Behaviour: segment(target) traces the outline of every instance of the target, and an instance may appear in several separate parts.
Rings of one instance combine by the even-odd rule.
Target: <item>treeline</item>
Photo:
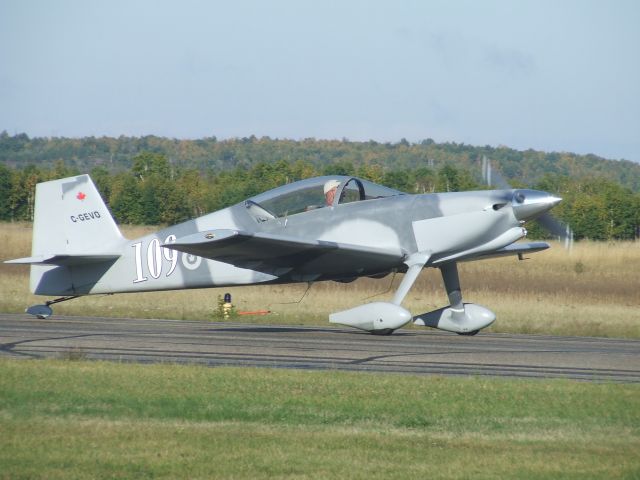
[[[379,166],[385,169],[410,171],[425,166],[437,170],[448,164],[468,172],[480,182],[482,157],[486,156],[505,177],[529,185],[536,184],[546,173],[576,178],[599,176],[615,182],[636,192],[640,192],[640,165],[629,161],[608,160],[594,155],[580,155],[564,152],[545,153],[533,150],[520,151],[505,147],[476,146],[454,143],[437,143],[429,138],[415,144],[404,140],[395,143],[355,142],[347,140],[319,140],[311,138],[298,141],[293,140],[250,137],[219,140],[215,136],[192,140],[182,140],[151,136],[138,137],[32,138],[25,134],[10,135],[4,130],[0,135],[0,162],[10,167],[23,168],[32,163],[43,169],[54,169],[57,161],[63,160],[67,166],[85,172],[102,165],[111,173],[132,169],[134,158],[141,153],[150,152],[164,155],[173,167],[216,173],[239,167],[249,170],[259,164],[274,164],[281,161],[293,163],[299,160],[321,171],[328,165],[345,164],[359,168],[363,166]]]
[[[318,175],[331,174],[355,175],[409,193],[459,191],[489,188],[482,184],[466,169],[447,164],[436,168],[425,165],[414,168],[390,168],[375,164],[355,164],[345,161],[324,164],[321,168],[312,163],[300,160],[294,161],[261,162],[249,167],[243,165],[221,171],[207,170],[177,166],[161,153],[143,152],[133,157],[130,169],[112,172],[103,165],[92,168],[90,174],[118,223],[145,224],[174,224],[239,202],[251,196],[286,183]],[[577,239],[589,238],[596,240],[633,239],[638,236],[640,223],[640,194],[606,178],[593,176],[580,178],[548,173],[532,186],[515,181],[514,186],[526,186],[546,190],[562,196],[564,200],[553,212],[558,218],[570,224]],[[21,169],[0,165],[0,221],[32,220],[35,186],[38,182],[83,173],[78,169],[58,160],[51,169],[31,165]],[[527,226],[531,238],[544,238],[547,234],[536,225]]]

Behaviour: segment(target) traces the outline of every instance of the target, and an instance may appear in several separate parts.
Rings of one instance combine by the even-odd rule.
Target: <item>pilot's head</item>
[[[333,179],[327,181],[324,185],[325,202],[327,206],[331,206],[333,203],[335,195],[337,188],[340,184],[340,181]]]

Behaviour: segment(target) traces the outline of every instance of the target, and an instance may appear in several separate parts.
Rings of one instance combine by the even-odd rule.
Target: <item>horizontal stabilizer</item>
[[[72,265],[76,265],[92,263],[97,263],[116,260],[121,256],[118,254],[72,255],[64,254],[52,254],[50,255],[40,255],[4,261],[4,263],[9,264],[49,265],[66,266]]]

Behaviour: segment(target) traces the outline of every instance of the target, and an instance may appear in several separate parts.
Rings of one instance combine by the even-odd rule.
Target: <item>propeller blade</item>
[[[560,239],[564,241],[567,237],[567,226],[560,222],[547,212],[540,216],[537,220],[540,225],[551,234],[556,237],[560,237]]]
[[[491,183],[500,189],[504,189],[505,190],[514,188],[506,181],[506,180],[498,170],[492,170],[491,173]]]

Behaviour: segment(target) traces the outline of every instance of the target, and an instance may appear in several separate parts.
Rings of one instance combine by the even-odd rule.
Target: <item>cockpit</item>
[[[342,204],[401,195],[402,192],[354,177],[336,175],[330,176],[316,177],[296,182],[279,187],[253,197],[245,202],[245,206],[254,217],[260,222],[275,218],[289,216],[321,208],[332,207]],[[338,184],[332,199],[325,192],[325,187],[334,186],[337,181]]]

